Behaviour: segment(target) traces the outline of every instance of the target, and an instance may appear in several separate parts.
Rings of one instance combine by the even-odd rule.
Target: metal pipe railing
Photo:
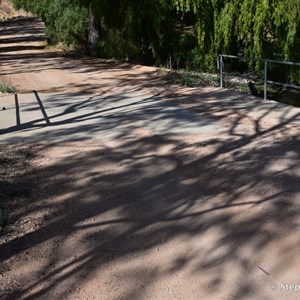
[[[300,85],[290,84],[286,84],[278,82],[268,80],[267,76],[268,70],[268,63],[273,63],[278,64],[289,65],[300,66],[300,63],[287,61],[279,61],[268,59],[262,59],[246,57],[243,57],[231,55],[220,54],[218,57],[217,62],[217,67],[220,71],[220,87],[223,88],[224,68],[224,62],[223,58],[229,58],[241,60],[259,62],[263,62],[264,64],[264,100],[267,100],[267,84],[273,84],[291,88],[300,89]]]

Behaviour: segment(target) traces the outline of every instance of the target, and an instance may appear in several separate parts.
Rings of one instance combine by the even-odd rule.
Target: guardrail
[[[264,63],[264,100],[267,100],[267,84],[273,84],[296,89],[300,89],[300,85],[290,84],[286,84],[279,82],[268,80],[267,76],[268,74],[268,63],[273,63],[278,64],[300,66],[300,63],[295,62],[283,61],[279,61],[267,59],[261,59],[244,57],[229,55],[221,54],[218,56],[217,63],[217,67],[220,71],[220,87],[223,88],[223,83],[224,71],[223,73],[224,66],[224,62],[223,58],[229,58],[248,61],[260,62]]]

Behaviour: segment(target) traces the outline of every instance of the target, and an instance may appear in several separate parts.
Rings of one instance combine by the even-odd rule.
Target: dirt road
[[[20,94],[0,97],[0,107],[7,107],[0,114],[0,141],[3,147],[22,147],[32,154],[32,168],[27,172],[26,182],[30,182],[31,193],[19,200],[13,218],[14,223],[0,237],[0,296],[4,299],[252,299],[300,299],[300,230],[299,186],[300,173],[299,132],[300,109],[215,88],[191,89],[168,85],[158,76],[154,68],[108,61],[66,56],[63,52],[43,49],[42,24],[35,21],[9,22],[0,30],[1,76],[18,86]]]

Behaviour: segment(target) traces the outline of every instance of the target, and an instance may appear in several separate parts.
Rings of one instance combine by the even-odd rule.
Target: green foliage
[[[170,52],[172,52],[178,36],[175,29],[175,21],[172,15],[172,0],[149,0],[145,1],[133,0],[114,0],[112,1],[96,1],[92,7],[94,15],[97,19],[97,23],[99,32],[99,54],[102,56],[112,56],[117,58],[139,60],[151,64],[156,63],[167,58]]]
[[[219,53],[227,53],[235,55],[240,55],[263,58],[269,58],[289,60],[300,60],[300,54],[299,50],[300,38],[299,28],[300,22],[300,1],[294,0],[261,0],[255,1],[247,0],[237,1],[229,0],[225,1],[217,0],[173,0],[178,10],[189,11],[193,11],[197,16],[197,26],[199,48],[204,54],[202,61],[208,67],[211,59],[215,59]],[[212,54],[205,58],[206,54]]]
[[[67,45],[73,45],[77,46],[81,49],[85,49],[87,45],[88,10],[77,1],[65,0],[13,0],[14,6],[18,9],[22,8],[33,13],[42,19],[46,26],[45,34],[50,44],[55,44],[59,42],[62,42]]]
[[[109,0],[13,0],[15,6],[32,12],[41,18],[47,26],[46,33],[49,40],[53,43],[61,42],[76,45],[80,48],[85,49],[89,48],[89,20],[94,16],[99,38],[97,43],[98,55],[104,57],[111,57],[141,61],[150,64],[163,64],[168,60],[175,61],[177,67],[199,68],[203,70],[215,70],[216,56],[221,53],[253,57],[286,60],[300,60],[300,1],[296,0],[242,0],[238,1],[226,0]],[[299,79],[299,71],[294,70],[286,72],[284,76],[288,75],[290,80]],[[253,69],[262,67],[249,62],[248,67]],[[275,66],[270,69],[274,74],[279,71]]]
[[[8,81],[4,80],[0,78],[0,93],[8,94],[12,93],[16,93],[17,91],[16,87],[15,87]]]
[[[172,48],[176,43],[176,38],[175,21],[172,14],[174,13],[172,0],[148,0],[144,1],[134,0],[104,0],[100,1],[70,0],[13,0],[14,4],[16,8],[22,8],[33,13],[42,19],[46,25],[46,35],[50,43],[54,44],[58,42],[62,42],[68,45],[72,44],[81,47],[88,48],[88,30],[89,18],[93,15],[96,20],[96,26],[99,32],[98,49],[98,55],[105,57],[116,57],[114,58],[141,60],[151,64],[163,59],[167,57]]]

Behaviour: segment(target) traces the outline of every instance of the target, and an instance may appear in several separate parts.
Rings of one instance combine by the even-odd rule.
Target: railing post
[[[264,100],[267,100],[267,63],[265,60],[264,65]]]
[[[220,57],[220,87],[223,88],[223,58],[221,54]]]
[[[224,65],[223,58],[229,58],[241,60],[252,61],[262,63],[264,63],[264,96],[263,94],[264,100],[268,100],[267,97],[268,97],[267,92],[267,87],[268,83],[271,84],[298,89],[300,90],[300,85],[283,83],[274,81],[268,80],[268,63],[276,64],[289,65],[299,66],[300,68],[300,62],[283,61],[279,61],[268,59],[262,59],[247,57],[243,57],[231,55],[221,54],[218,57],[217,61],[217,65],[218,71],[220,68],[220,87],[223,88],[224,75],[223,73]]]

